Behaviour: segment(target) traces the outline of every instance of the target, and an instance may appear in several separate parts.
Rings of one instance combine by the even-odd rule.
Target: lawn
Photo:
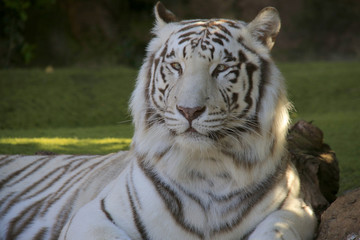
[[[66,69],[56,69],[51,74],[39,69],[5,70],[0,71],[0,154],[33,154],[38,151],[51,151],[57,153],[82,154],[104,154],[123,149],[128,149],[132,134],[131,120],[128,110],[128,100],[135,83],[137,70],[122,67],[81,69],[74,68]],[[288,85],[289,97],[297,110],[291,114],[294,120],[303,119],[312,122],[323,130],[326,141],[336,153],[339,160],[341,175],[341,192],[360,185],[360,163],[359,159],[360,151],[360,62],[309,62],[307,63],[284,63],[278,65],[285,77]]]
[[[57,69],[51,74],[39,69],[1,70],[0,76],[0,154],[33,154],[39,151],[49,151],[61,154],[104,154],[115,151],[128,149],[133,131],[130,114],[127,107],[131,92],[134,87],[137,71],[133,69],[118,67],[119,68],[83,69]]]

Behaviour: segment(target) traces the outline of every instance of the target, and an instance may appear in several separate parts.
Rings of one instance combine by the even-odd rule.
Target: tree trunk
[[[323,143],[323,134],[321,130],[310,123],[301,120],[292,126],[287,137],[288,143],[288,149],[290,157],[299,172],[301,183],[301,190],[304,200],[313,207],[315,213],[319,221],[322,214],[336,198],[339,187],[339,171],[338,162],[335,154],[327,144]]]

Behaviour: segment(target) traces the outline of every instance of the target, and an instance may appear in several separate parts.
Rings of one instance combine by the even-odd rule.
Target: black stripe
[[[175,52],[173,48],[172,50],[168,55],[167,53],[166,58],[175,57]]]
[[[39,185],[41,185],[43,182],[45,180],[54,174],[55,174],[58,172],[59,168],[58,168],[54,170],[47,175],[42,178],[23,190],[23,191],[17,194],[4,209],[6,210],[0,214],[3,215],[5,215],[11,208],[12,207],[17,203],[24,200],[24,199],[28,199],[35,194],[31,194],[31,196],[29,197],[25,195],[29,193],[30,193],[32,189]],[[65,174],[66,170],[62,169],[61,173],[53,180],[50,182],[52,183],[56,182],[59,178],[60,179],[64,172]],[[44,191],[47,190],[49,185],[48,185],[44,187],[42,191]],[[37,191],[37,193],[40,193],[41,191]]]
[[[135,201],[136,199],[137,204],[139,207],[139,209],[142,209],[142,205],[136,189],[134,183],[134,178],[133,174],[134,170],[133,161],[131,165],[130,177],[130,181],[132,189],[131,189],[135,196]]]
[[[56,223],[53,225],[51,237],[50,239],[52,240],[56,240],[58,239],[62,229],[65,225],[69,219],[69,218],[71,215],[73,208],[75,200],[76,201],[80,191],[81,190],[77,190],[76,192],[72,194],[71,198],[63,204],[63,206],[60,210],[58,214],[55,219],[57,219]]]
[[[231,35],[230,31],[227,31],[229,30],[225,27],[219,24],[216,24],[217,27],[224,33],[230,36],[231,37],[232,37],[232,33]]]
[[[234,63],[237,59],[233,56],[233,54],[226,49],[224,49],[225,57],[224,57],[226,60],[226,62],[231,62],[232,60]]]
[[[164,96],[165,96],[165,93],[166,89],[170,86],[167,84],[164,89],[160,88],[158,88],[159,92]]]
[[[69,238],[67,237],[70,227],[71,226],[74,219],[75,215],[72,215],[72,216],[69,221],[69,225],[68,223],[66,231],[64,235],[65,235],[64,238],[66,240]]]
[[[14,218],[9,222],[9,225],[7,231],[7,238],[5,239],[16,239],[16,237],[20,235],[23,231],[25,231],[28,225],[32,224],[34,220],[38,215],[39,211],[42,206],[42,202],[44,201],[44,198],[35,202],[28,206],[23,210]]]
[[[144,125],[148,128],[152,126],[148,123],[148,120],[152,114],[152,112],[149,101],[150,97],[150,92],[149,94],[152,75],[152,68],[153,64],[157,65],[158,63],[158,58],[157,60],[153,59],[155,58],[153,53],[149,58],[148,61],[148,67],[147,65],[148,70],[147,74],[146,85],[144,90],[144,94],[146,102],[145,122]]]
[[[155,94],[156,87],[155,86],[155,82],[156,76],[155,76],[158,66],[160,59],[163,60],[166,54],[168,48],[167,43],[168,45],[168,41],[166,41],[165,45],[159,57],[160,58],[155,59],[155,65],[153,75],[151,80],[152,84],[151,89],[151,95],[148,97],[151,98],[153,103],[157,109],[160,109],[160,107],[157,102],[154,96]],[[153,125],[148,122],[147,122],[150,126]]]
[[[127,181],[126,187],[128,196],[128,200],[129,200],[133,216],[133,219],[135,223],[137,229],[141,236],[142,240],[149,240],[151,239],[148,234],[146,228],[143,223],[135,206],[134,201],[131,195],[129,187],[129,183]]]
[[[103,198],[100,202],[101,210],[109,221],[113,223],[115,225],[117,224],[115,223],[113,218],[109,212],[107,211],[105,205],[104,200]]]
[[[248,169],[249,170],[253,168],[258,164],[246,159],[240,159],[236,153],[231,152],[226,149],[222,149],[221,152],[225,155],[229,157],[233,160],[233,162],[236,167],[240,167],[244,169]],[[243,132],[247,131],[245,129],[235,128],[234,131],[231,131],[231,129],[227,132],[225,132],[229,135],[239,136],[239,132]]]
[[[178,187],[178,189],[179,189],[187,196],[198,204],[203,211],[205,216],[207,210],[209,210],[210,206],[209,204],[207,205],[201,201],[201,199],[197,197],[197,196],[186,190],[179,184],[173,180],[172,183]]]
[[[192,39],[190,37],[186,37],[188,38],[185,38],[179,41],[178,44],[181,45],[181,44],[190,40]]]
[[[184,47],[183,50],[183,58],[187,57],[186,56],[186,47]]]
[[[219,89],[219,93],[220,92],[223,99],[227,106],[230,107],[230,103],[228,95],[225,93],[227,92],[222,89]]]
[[[246,56],[243,52],[244,51],[239,50],[238,54],[239,58],[240,65],[241,63],[245,63],[247,61],[247,57]]]
[[[179,197],[171,187],[160,179],[158,175],[155,173],[151,167],[145,165],[142,158],[138,158],[138,164],[140,168],[153,184],[156,190],[162,199],[174,220],[186,231],[199,237],[202,239],[204,238],[204,234],[195,226],[193,226],[186,222],[184,215],[182,202]]]
[[[222,118],[212,119],[208,120],[204,120],[204,122],[214,122],[223,121],[224,120],[223,116]],[[213,113],[212,115],[214,115]]]
[[[0,202],[0,206],[3,206],[6,202],[10,201],[8,200],[13,198],[12,197],[16,194],[13,192],[6,195],[7,196],[2,195],[1,198]],[[1,211],[0,213],[0,218],[5,215],[5,213],[4,215]]]
[[[61,187],[57,189],[57,190],[54,194],[50,195],[49,196],[44,212],[49,208],[56,202],[60,200],[64,194],[74,187],[75,184],[85,178],[85,176],[92,173],[93,168],[94,168],[100,165],[112,156],[109,156],[105,158],[102,158],[102,161],[95,162],[95,163],[77,172],[76,175],[71,178],[70,178],[63,183]],[[93,158],[93,159],[97,159],[99,157],[98,156]],[[51,187],[51,184],[46,185]],[[34,197],[38,194],[33,194]]]
[[[240,94],[237,93],[233,93],[232,95],[232,99],[231,97],[232,101],[231,105],[235,104],[236,102],[237,104],[238,99],[238,95]]]
[[[48,231],[48,228],[44,227],[42,227],[35,235],[33,238],[35,240],[40,240],[45,239],[45,237]]]
[[[162,65],[160,68],[160,73],[164,84],[166,84],[167,80],[166,81],[166,76],[164,72],[164,68]]]
[[[249,87],[247,93],[245,97],[245,100],[247,103],[248,104],[247,109],[250,109],[252,106],[253,101],[252,100],[251,95],[253,88],[253,74],[256,69],[257,71],[257,67],[253,64],[251,63],[247,63],[246,66],[246,70],[248,77]]]
[[[155,153],[154,157],[156,157],[154,158],[158,160],[158,161],[162,159],[165,154],[166,154],[171,150],[172,146],[169,146],[163,150],[159,152]],[[171,120],[175,120],[177,119],[167,117],[167,119]]]
[[[225,23],[230,27],[237,29],[241,29],[241,26],[239,25],[235,22],[228,20],[223,19],[220,21]]]
[[[223,41],[221,39],[217,38],[212,38],[212,41],[217,43],[222,46],[224,45]]]
[[[44,209],[42,213],[43,214],[53,205],[57,202],[61,200],[62,200],[62,196],[72,188],[76,185],[75,184],[84,179],[87,174],[92,173],[91,169],[85,168],[78,172],[75,177],[70,178],[64,182],[60,188],[58,188],[56,192],[48,196],[48,197],[45,204],[44,202]]]
[[[257,56],[260,57],[255,50],[252,49],[247,46],[243,43],[243,38],[240,36],[237,40],[238,43],[244,48],[248,51]]]
[[[235,76],[235,78],[231,80],[230,81],[230,82],[235,83],[236,83],[239,76],[239,70],[237,69],[235,69],[230,71],[224,76],[226,77],[231,74],[234,74]]]
[[[198,32],[194,31],[190,31],[192,32],[188,32],[183,34],[178,37],[178,39],[190,36],[191,35],[195,35],[193,34],[198,35]]]
[[[18,158],[22,158],[18,155],[4,155],[4,156],[0,158],[0,168],[4,166],[6,166],[11,162],[17,160]]]
[[[246,108],[238,115],[238,118],[242,118],[245,116],[252,106],[252,101],[253,103],[251,96],[252,91],[253,87],[253,68],[250,67],[248,68],[249,65],[247,63],[246,68],[248,79],[248,89],[246,94],[244,100],[247,104]]]
[[[269,63],[262,58],[260,58],[261,62],[260,70],[261,68],[259,87],[259,96],[257,102],[256,109],[256,113],[258,114],[260,110],[262,99],[264,95],[265,87],[269,82],[269,76],[270,72]]]
[[[286,167],[287,163],[282,162],[274,173],[268,177],[260,183],[254,186],[244,190],[238,198],[238,203],[228,209],[229,212],[238,211],[240,213],[234,218],[233,218],[231,222],[224,223],[217,227],[211,230],[211,235],[215,235],[220,233],[229,231],[240,224],[257,204],[263,199],[264,199],[269,192],[272,192],[273,188],[285,177]],[[245,207],[240,212],[239,209],[239,207],[243,206],[246,201]],[[231,197],[236,196],[235,194]]]
[[[37,159],[24,167],[12,173],[0,182],[0,188],[1,188],[6,184],[15,178],[19,176],[22,172],[26,171],[26,170],[34,165],[38,164],[39,165],[35,168],[39,168],[43,166],[45,162],[54,157],[50,157],[46,156],[48,157],[44,157]]]
[[[225,36],[217,32],[213,33],[220,39],[222,39],[228,42],[229,42],[229,39]]]
[[[5,210],[1,214],[2,217],[9,211],[18,203],[26,199],[31,199],[48,190],[50,186],[57,182],[66,175],[64,173],[68,172],[72,162],[70,162],[66,165],[60,166],[38,180],[31,185],[25,188],[22,192],[18,192],[15,196],[13,195],[10,196],[12,199],[8,202],[7,206],[3,208]],[[68,192],[72,188],[73,188],[75,183],[83,179],[87,174],[92,172],[92,168],[102,163],[103,162],[97,162],[89,167],[82,170],[77,173],[76,177],[69,178],[56,192],[51,193],[47,194],[47,196],[43,198],[41,215],[43,216],[55,202],[62,200],[63,193]],[[40,186],[45,183],[47,184],[34,192],[33,190]],[[48,181],[46,180],[48,179],[55,176],[52,180]],[[93,158],[95,159],[99,157]]]
[[[96,155],[92,157],[88,156],[81,157],[77,156],[74,156],[78,159],[73,160],[72,159],[70,163],[68,163],[70,166],[69,171],[71,171],[71,172],[79,169],[81,166],[99,158],[99,156],[96,156]],[[99,162],[95,162],[95,164],[87,167],[87,168],[92,169],[96,167],[101,163]],[[101,162],[105,161],[105,159],[108,159],[110,156],[106,158],[104,158],[103,158]]]
[[[192,24],[187,26],[186,26],[182,28],[178,31],[178,33],[181,32],[186,31],[190,29],[198,27],[203,27],[205,28],[209,25],[207,24]]]

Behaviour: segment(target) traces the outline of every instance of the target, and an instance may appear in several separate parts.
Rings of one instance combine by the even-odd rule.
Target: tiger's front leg
[[[132,240],[127,233],[118,227],[102,212],[101,207],[101,203],[99,199],[95,199],[80,209],[67,223],[62,230],[59,240]]]
[[[308,240],[312,239],[315,230],[316,224],[316,218],[311,208],[304,203],[302,199],[296,198],[290,198],[282,208],[272,213],[265,218],[256,228],[253,233],[249,236],[248,240]]]

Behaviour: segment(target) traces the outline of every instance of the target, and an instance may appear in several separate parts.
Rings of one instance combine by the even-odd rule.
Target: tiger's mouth
[[[180,135],[190,139],[194,139],[200,141],[208,140],[211,139],[208,135],[200,132],[191,126],[188,129],[178,135]]]
[[[195,133],[202,134],[200,133],[196,130],[196,128],[195,130],[192,126],[188,128],[185,132],[186,133]]]

